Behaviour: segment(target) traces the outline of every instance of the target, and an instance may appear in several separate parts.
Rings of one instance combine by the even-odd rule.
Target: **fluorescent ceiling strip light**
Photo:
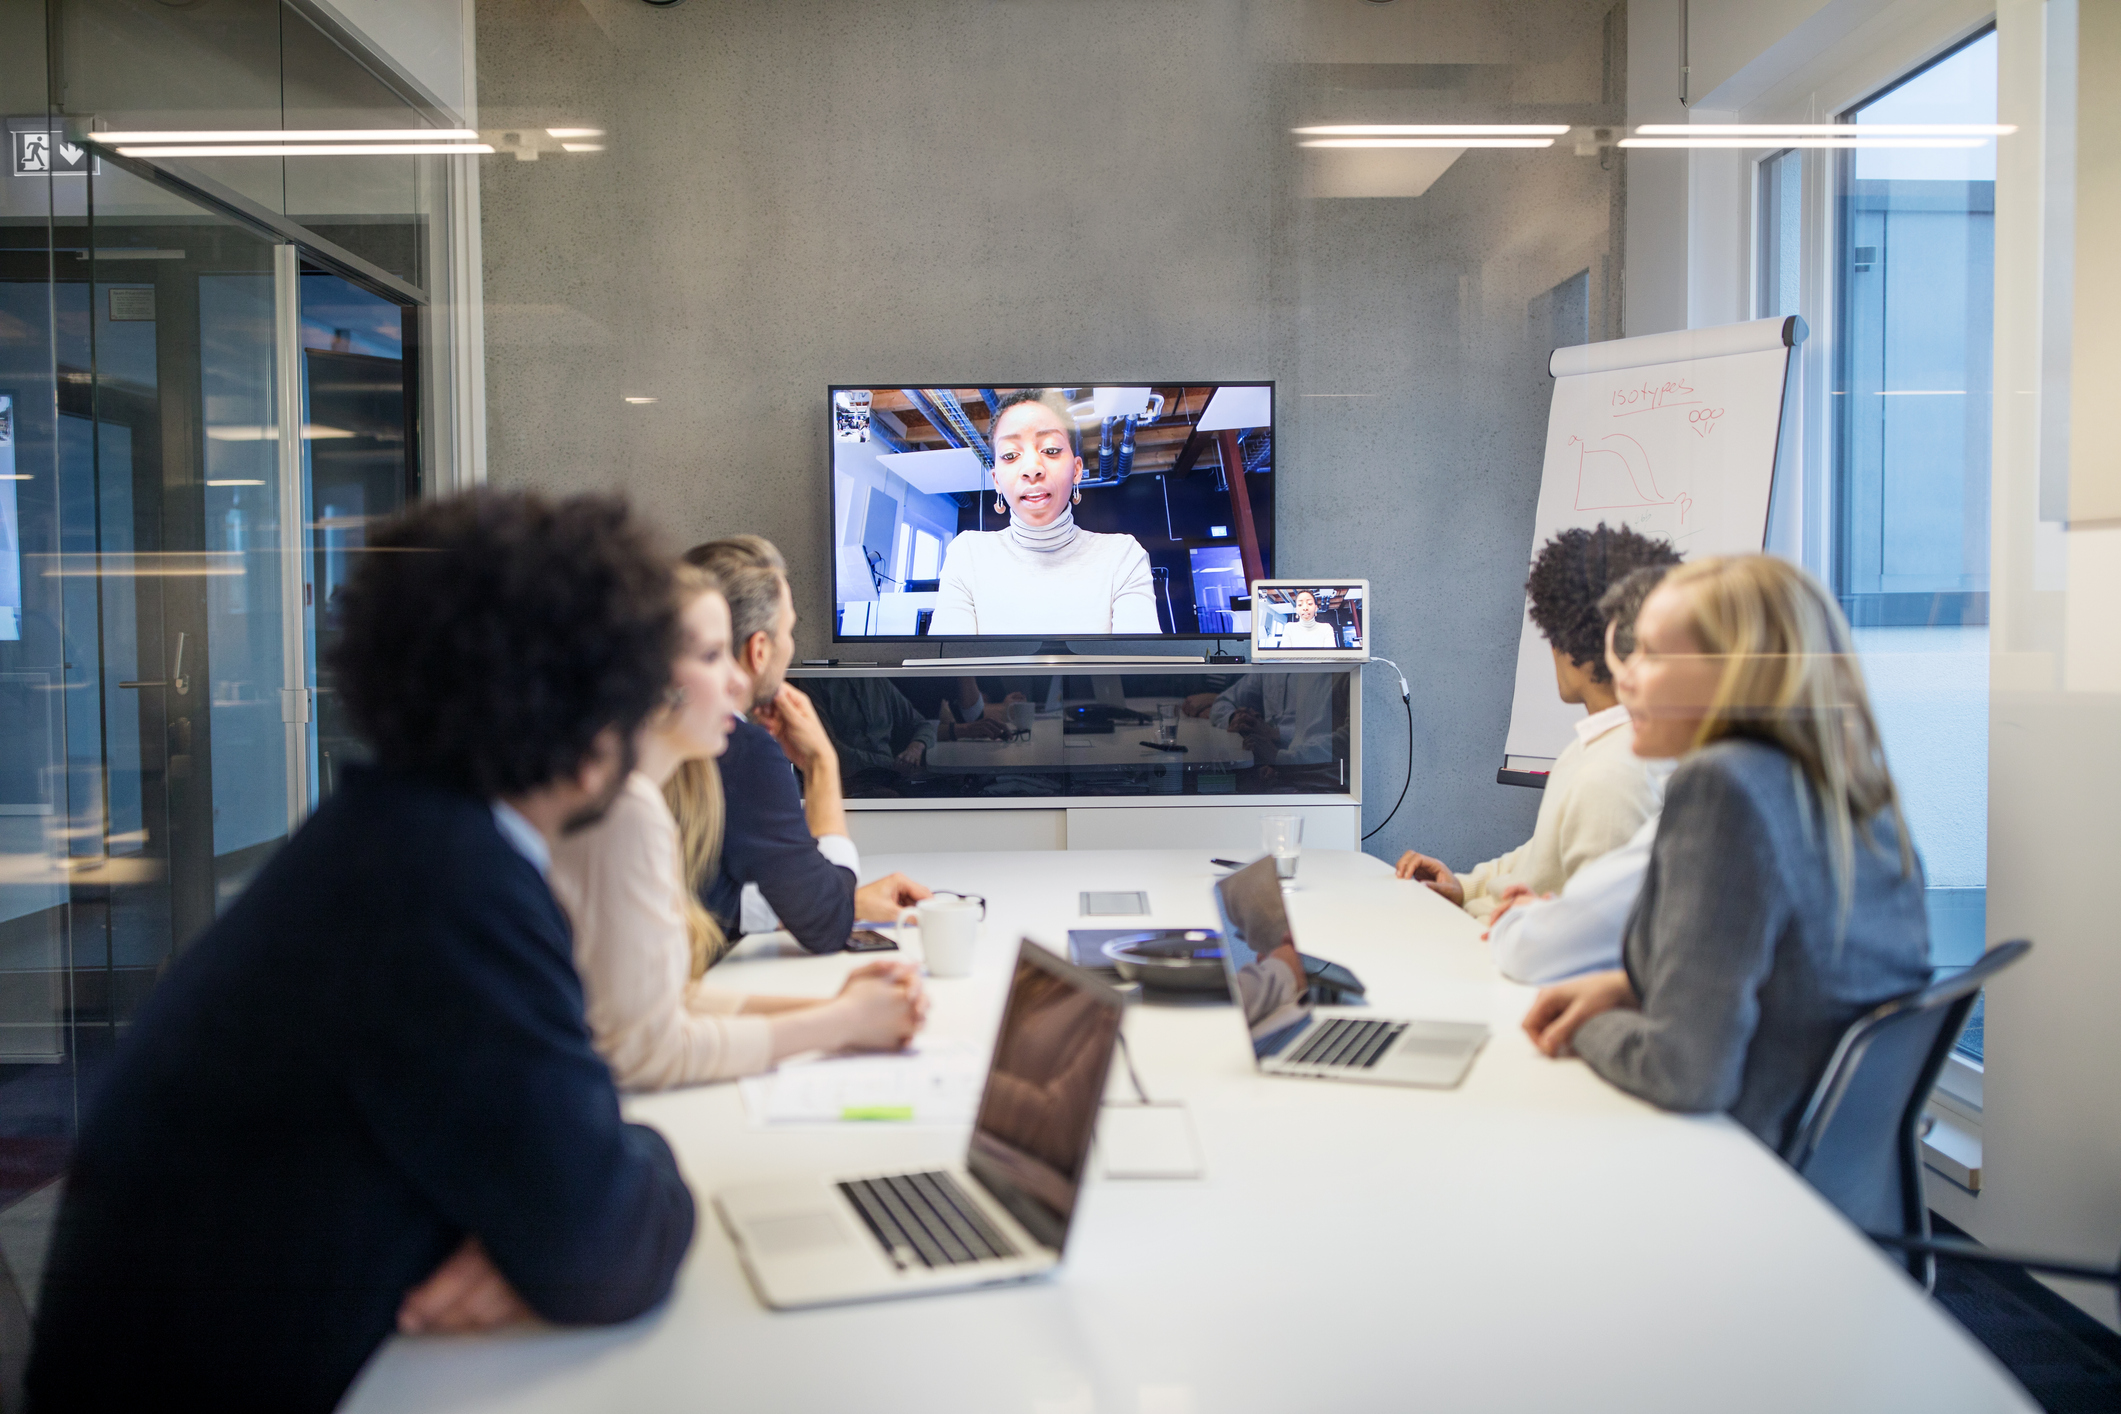
[[[1309,136],[1372,137],[1401,136],[1561,136],[1571,131],[1568,125],[1549,124],[1527,125],[1499,124],[1404,124],[1400,125],[1336,125],[1303,127],[1292,130],[1295,134]]]
[[[1622,139],[1617,145],[1623,148],[1658,149],[1693,148],[1762,148],[1767,147],[1869,150],[1888,149],[1970,149],[1982,146],[1985,140],[1977,138],[1890,138],[1853,140],[1817,137],[1762,136],[1749,137],[1713,137],[1691,138],[1643,137]]]
[[[1553,146],[1553,138],[1465,137],[1396,137],[1392,138],[1339,138],[1307,139],[1298,145],[1305,148],[1346,149],[1392,149],[1547,148]]]
[[[151,144],[338,142],[398,141],[427,142],[447,140],[476,141],[480,135],[474,130],[438,130],[397,128],[378,130],[267,130],[245,131],[126,131],[96,132],[86,134],[87,139],[105,145],[146,143]]]
[[[279,429],[277,425],[211,425],[205,431],[210,440],[242,442],[279,440]],[[303,440],[336,439],[351,438],[357,435],[354,431],[330,426],[304,423],[302,430]]]
[[[548,135],[559,139],[580,138],[598,138],[606,135],[604,130],[584,127],[556,127],[545,129]]]
[[[599,143],[577,142],[569,141],[561,144],[563,150],[569,152],[601,152],[605,150],[604,144]]]
[[[1853,137],[1981,137],[2007,135],[2017,132],[2016,125],[1998,124],[1719,124],[1643,124],[1634,129],[1638,136],[1830,136]]]
[[[116,149],[121,156],[150,158],[163,157],[374,155],[487,154],[496,151],[491,145],[480,143],[336,143],[307,145],[267,144],[153,146],[124,146]]]

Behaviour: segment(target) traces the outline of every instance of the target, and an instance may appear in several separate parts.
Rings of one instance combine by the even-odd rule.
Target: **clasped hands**
[[[471,1235],[425,1280],[406,1294],[397,1313],[397,1330],[407,1335],[476,1333],[534,1321],[537,1317],[492,1260],[477,1237]],[[831,1004],[845,1008],[857,1018],[852,1044],[871,1049],[903,1049],[920,1029],[928,1012],[928,999],[917,964],[904,960],[873,962],[853,969]]]
[[[1573,1036],[1587,1020],[1609,1010],[1639,1007],[1639,1000],[1625,971],[1617,969],[1582,975],[1542,988],[1522,1021],[1523,1029],[1543,1055],[1558,1057],[1569,1052]]]

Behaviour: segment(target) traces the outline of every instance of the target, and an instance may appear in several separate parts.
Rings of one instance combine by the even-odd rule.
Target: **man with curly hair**
[[[1671,767],[1636,757],[1627,709],[1619,703],[1605,656],[1605,617],[1598,606],[1607,589],[1639,567],[1676,564],[1681,558],[1668,541],[1600,523],[1595,529],[1567,528],[1540,547],[1526,585],[1531,621],[1550,644],[1560,699],[1588,711],[1549,774],[1530,841],[1459,876],[1440,860],[1415,851],[1406,852],[1396,867],[1399,878],[1416,880],[1479,919],[1493,915],[1505,890],[1517,883],[1536,895],[1559,891],[1580,866],[1624,845],[1661,807],[1663,781]]]
[[[328,1411],[389,1333],[476,1330],[529,1317],[582,1326],[628,1320],[664,1300],[694,1230],[693,1201],[661,1136],[622,1120],[609,1071],[592,1048],[566,920],[544,880],[552,842],[607,810],[630,771],[633,733],[668,693],[678,634],[671,565],[618,500],[481,493],[419,505],[378,530],[343,593],[335,665],[348,710],[374,753],[282,848],[233,907],[185,950],[132,1025],[81,1129],[46,1270],[28,1381],[35,1408],[149,1408],[188,1392],[225,1407]]]

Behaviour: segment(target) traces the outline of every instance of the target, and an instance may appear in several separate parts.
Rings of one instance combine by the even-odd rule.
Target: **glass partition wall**
[[[352,121],[351,109],[326,112],[330,57],[276,5],[221,5],[219,15],[70,0],[43,14],[12,6],[0,18],[9,96],[10,165],[0,178],[0,1208],[49,1189],[103,1061],[169,961],[228,904],[334,782],[351,745],[318,655],[330,645],[332,597],[371,522],[418,491],[424,240],[418,220],[419,158],[390,154],[338,182],[284,158],[216,157],[191,167],[95,153],[88,131]],[[66,84],[61,100],[43,92],[52,71]],[[0,1270],[27,1294],[36,1275]]]

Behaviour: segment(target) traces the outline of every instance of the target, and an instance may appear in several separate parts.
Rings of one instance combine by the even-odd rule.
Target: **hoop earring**
[[[1007,509],[1005,502],[998,494],[993,505],[994,512],[998,515],[1006,515]]]
[[[1071,499],[1071,504],[1079,505],[1082,500],[1079,488],[1073,492]]]

